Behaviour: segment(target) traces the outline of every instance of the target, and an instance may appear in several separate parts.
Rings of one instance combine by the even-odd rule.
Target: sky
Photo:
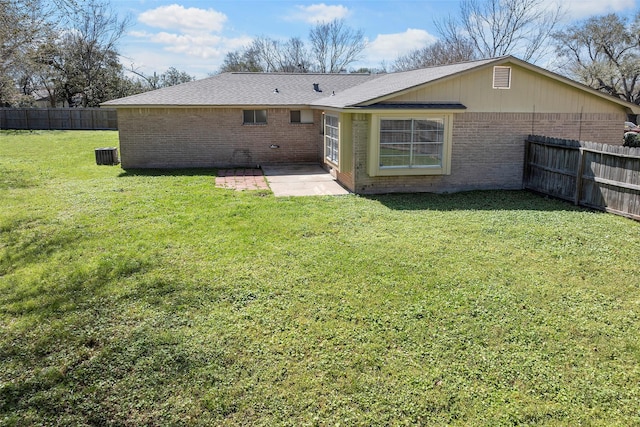
[[[380,68],[383,63],[390,65],[399,56],[437,41],[436,21],[457,15],[461,0],[413,0],[405,1],[383,0],[306,1],[274,0],[270,1],[238,0],[233,1],[177,0],[112,0],[112,6],[121,18],[129,15],[132,24],[120,43],[121,60],[125,66],[146,74],[161,73],[172,67],[199,78],[215,73],[222,63],[227,52],[241,49],[249,44],[254,37],[263,36],[285,41],[291,37],[298,37],[306,41],[311,27],[318,22],[343,19],[349,27],[363,30],[369,44],[360,62],[352,64],[353,68],[365,67]],[[613,12],[633,16],[636,12],[636,0],[559,0],[566,9],[565,24],[594,16]]]

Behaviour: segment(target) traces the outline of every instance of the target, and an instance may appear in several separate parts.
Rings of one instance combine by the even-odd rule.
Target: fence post
[[[522,182],[522,187],[523,189],[527,187],[527,183],[529,176],[529,163],[530,157],[529,155],[531,144],[530,138],[526,138],[524,146],[525,146],[524,161],[523,173]]]
[[[584,163],[585,161],[584,150],[582,146],[579,149],[579,155],[577,172],[576,177],[576,192],[574,202],[575,206],[580,204],[580,198],[582,191],[583,183]]]

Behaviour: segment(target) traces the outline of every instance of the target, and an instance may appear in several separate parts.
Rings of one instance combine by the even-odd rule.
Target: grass
[[[215,170],[130,171],[94,164],[93,148],[118,144],[115,132],[1,132],[0,143],[0,425],[529,425],[574,426],[636,425],[640,423],[640,224],[627,219],[582,209],[525,192],[476,192],[447,195],[405,195],[281,198],[259,191],[237,192],[214,187]]]

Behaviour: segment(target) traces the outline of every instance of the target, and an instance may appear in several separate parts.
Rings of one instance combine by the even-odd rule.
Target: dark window
[[[290,122],[293,123],[301,123],[301,111],[299,110],[291,110],[290,113]]]
[[[267,114],[266,110],[243,110],[243,124],[265,124],[267,121]]]

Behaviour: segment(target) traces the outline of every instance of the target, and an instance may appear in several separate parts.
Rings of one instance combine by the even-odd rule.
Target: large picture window
[[[337,165],[339,160],[339,122],[338,117],[329,115],[325,115],[325,155],[328,160],[333,163]]]
[[[380,139],[379,164],[380,168],[421,168],[436,167],[441,168],[443,164],[443,148],[445,140],[445,128],[444,119],[438,118],[422,119],[405,118],[401,119],[380,119]]]

